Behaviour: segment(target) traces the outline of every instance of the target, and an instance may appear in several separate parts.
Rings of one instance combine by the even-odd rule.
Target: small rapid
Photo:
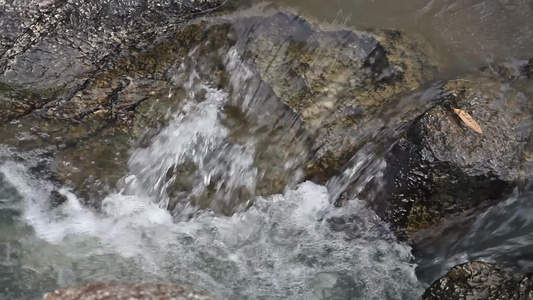
[[[397,241],[385,223],[375,214],[366,201],[355,199],[338,208],[333,203],[339,191],[309,182],[301,182],[301,163],[307,152],[304,146],[294,153],[283,153],[279,143],[298,145],[290,131],[277,131],[268,118],[290,118],[278,124],[291,124],[290,116],[265,113],[264,108],[268,101],[268,90],[258,102],[262,83],[250,77],[231,49],[226,56],[226,66],[234,71],[232,92],[217,89],[201,79],[196,62],[179,67],[189,76],[179,107],[170,113],[168,124],[146,142],[133,144],[126,173],[97,209],[84,204],[72,188],[62,186],[36,171],[42,162],[33,155],[21,156],[5,148],[0,156],[0,211],[6,215],[0,238],[2,270],[0,274],[3,296],[11,299],[36,298],[57,287],[95,281],[159,281],[184,283],[230,299],[413,299],[422,293],[424,286],[417,279],[410,247]],[[346,180],[331,181],[330,188],[355,182],[362,187],[378,176],[385,163],[367,149],[353,157]],[[252,120],[244,132],[237,132],[230,109],[236,107]],[[277,174],[287,174],[282,191],[260,189],[264,182]],[[272,155],[277,155],[279,164],[272,168]]]
[[[157,135],[148,147],[135,149],[129,161],[132,176],[126,179],[126,192],[155,197],[161,207],[167,208],[171,205],[167,191],[170,185],[178,181],[181,169],[185,169],[188,162],[193,169],[186,178],[180,178],[188,181],[189,191],[177,191],[178,197],[184,197],[180,202],[185,204],[169,209],[182,215],[194,198],[198,198],[205,194],[210,185],[214,184],[213,189],[218,192],[212,203],[219,205],[231,203],[236,191],[242,188],[251,194],[255,189],[258,170],[253,164],[255,149],[254,144],[242,145],[227,142],[229,130],[223,126],[219,117],[223,105],[228,96],[223,92],[210,88],[206,88],[206,101],[199,103],[187,103],[181,107],[180,112],[162,132]]]
[[[103,215],[82,207],[76,197],[66,190],[59,190],[68,200],[57,208],[49,209],[46,202],[55,186],[31,177],[23,165],[6,161],[0,169],[10,187],[15,188],[25,200],[21,219],[33,229],[14,251],[13,264],[19,264],[17,272],[31,269],[31,274],[17,274],[26,278],[18,284],[23,293],[42,287],[52,288],[55,283],[59,285],[72,284],[93,280],[158,280],[184,282],[226,297],[242,299],[329,299],[337,298],[362,299],[407,299],[416,297],[421,287],[416,278],[409,247],[396,242],[380,219],[362,201],[352,201],[344,208],[334,208],[329,202],[329,196],[325,187],[306,182],[287,193],[258,199],[248,211],[229,217],[222,217],[206,214],[185,222],[174,223],[168,211],[159,207],[148,198],[137,195],[126,195],[122,192],[110,195],[105,200]]]
[[[476,218],[470,217],[464,218],[458,221],[450,228],[444,231],[439,240],[431,239],[423,244],[423,250],[419,254],[418,275],[428,281],[434,280],[445,273],[455,265],[471,261],[502,262],[507,266],[528,274],[533,268],[530,259],[533,254],[533,249],[532,245],[533,237],[532,233],[533,225],[532,211],[533,207],[531,200],[533,196],[530,186],[525,191],[516,192],[507,199],[486,210]],[[461,228],[460,232],[457,228]]]
[[[1,186],[11,191],[12,199],[2,199],[2,211],[11,204],[19,215],[8,228],[15,232],[2,235],[2,245],[10,251],[9,262],[20,293],[38,295],[46,289],[89,281],[132,281],[141,280],[183,282],[229,298],[251,299],[411,299],[420,294],[422,287],[417,280],[410,247],[397,242],[387,227],[363,201],[350,201],[345,207],[337,208],[331,204],[327,187],[305,182],[281,194],[256,198],[250,209],[227,217],[204,210],[186,221],[175,220],[167,209],[157,183],[168,167],[176,163],[169,158],[192,153],[188,147],[192,145],[204,150],[195,156],[212,154],[211,149],[222,140],[226,132],[216,121],[220,93],[208,93],[206,102],[185,107],[173,120],[148,147],[134,149],[130,161],[130,174],[126,176],[123,188],[104,198],[101,213],[85,207],[71,191],[32,175],[29,164],[8,160],[0,164]],[[211,126],[199,126],[190,134],[172,134],[199,118]],[[213,162],[247,162],[247,152],[229,151],[231,156],[240,153],[241,157],[227,157]],[[50,200],[55,197],[63,198],[63,203],[54,206]],[[155,182],[153,190],[146,187],[146,181]],[[253,173],[254,168],[232,167]],[[249,178],[234,181],[246,186]],[[21,230],[24,238],[12,243]],[[200,189],[206,183],[199,181]],[[215,166],[204,170],[217,170]],[[204,179],[211,176],[206,172]]]
[[[238,11],[227,1],[191,1],[184,3],[153,1],[84,1],[0,1],[0,27],[8,34],[0,39],[0,289],[0,300],[38,299],[57,288],[91,282],[179,282],[227,299],[417,299],[432,282],[460,263],[479,260],[497,263],[524,274],[533,271],[533,208],[530,182],[531,152],[529,127],[532,87],[527,87],[533,68],[532,0],[470,0],[420,1],[361,0],[347,1],[300,0],[246,1],[253,7]],[[473,135],[458,109],[483,126],[484,135]],[[516,163],[516,178],[503,166],[523,157],[527,164]],[[214,3],[231,5],[216,11]],[[500,148],[500,141],[512,141]]]

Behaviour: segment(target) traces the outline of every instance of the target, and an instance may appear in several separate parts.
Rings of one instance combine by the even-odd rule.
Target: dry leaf
[[[454,111],[465,124],[466,125],[473,130],[481,134],[483,133],[483,132],[479,124],[470,114],[463,110],[455,108],[453,108]]]

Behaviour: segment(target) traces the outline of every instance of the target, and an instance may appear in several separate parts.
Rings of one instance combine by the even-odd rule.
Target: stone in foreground
[[[483,262],[469,262],[452,268],[447,274],[433,283],[418,300],[439,300],[443,299],[454,300],[513,300],[528,300],[533,299],[533,289],[530,277],[516,278],[509,270],[503,269],[496,265]]]
[[[86,285],[64,288],[45,295],[44,300],[121,300],[125,299],[132,300],[136,299],[153,300],[167,299],[170,300],[214,300],[221,299],[179,284],[149,283],[129,284],[107,283],[91,283]]]

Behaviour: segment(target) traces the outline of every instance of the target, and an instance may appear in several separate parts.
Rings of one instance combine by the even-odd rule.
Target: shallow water
[[[447,0],[443,1],[423,0],[392,1],[388,0],[311,0],[307,1],[293,0],[272,0],[273,7],[288,7],[327,24],[335,24],[364,30],[368,28],[391,28],[421,35],[432,44],[442,60],[444,72],[454,73],[466,70],[476,69],[491,62],[508,61],[515,59],[525,59],[533,56],[533,1],[529,0]]]

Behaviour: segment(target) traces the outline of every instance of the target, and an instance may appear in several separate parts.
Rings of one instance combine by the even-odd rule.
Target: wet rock
[[[141,51],[130,50],[129,55],[118,59],[114,62],[112,67],[93,76],[87,84],[68,99],[59,99],[53,102],[49,103],[38,112],[40,116],[48,119],[73,120],[84,122],[99,115],[109,120],[113,120],[123,124],[131,125],[135,108],[144,101],[155,101],[166,96],[174,86],[169,81],[165,73],[166,69],[184,59],[193,45],[197,45],[204,36],[205,23],[200,22],[175,33],[171,38],[171,42],[155,45],[147,50]]]
[[[44,300],[102,300],[106,299],[127,300],[133,299],[158,300],[168,299],[183,300],[212,300],[221,299],[196,290],[189,287],[177,284],[151,283],[129,284],[107,283],[92,283],[81,286],[75,286],[57,290],[44,296]]]
[[[414,90],[434,76],[438,66],[438,61],[431,49],[424,41],[415,36],[410,36],[398,31],[390,30],[370,32],[362,32],[347,30],[329,31],[321,28],[295,15],[278,13],[270,18],[251,18],[243,24],[235,25],[239,36],[247,37],[239,44],[242,57],[255,68],[265,82],[270,85],[278,97],[293,111],[297,113],[314,140],[314,154],[307,172],[307,177],[319,182],[324,182],[339,171],[342,167],[360,147],[370,140],[378,129],[384,125],[378,116],[387,106],[395,105],[404,94]]]
[[[462,300],[476,300],[474,299],[499,300],[528,300],[533,299],[533,287],[530,276],[519,278],[511,271],[502,268],[493,264],[482,262],[469,262],[452,268],[447,274],[433,283],[418,300],[435,300],[439,299]]]
[[[463,213],[472,213],[472,210],[503,199],[511,190],[528,177],[526,165],[529,151],[527,145],[532,132],[530,96],[515,87],[509,82],[500,78],[481,75],[474,75],[460,80],[450,81],[443,88],[445,92],[439,104],[422,115],[412,124],[405,135],[395,146],[386,158],[388,166],[385,177],[393,188],[387,204],[378,209],[379,213],[392,224],[393,228],[402,236],[408,235],[411,239],[417,239],[415,233],[435,226],[456,215]],[[478,133],[470,128],[454,113],[453,108],[459,108],[470,114],[481,126],[483,133]]]
[[[18,89],[8,84],[0,82],[0,124],[2,124],[13,119],[24,116],[41,107],[49,101],[51,97],[57,93],[54,89],[50,89],[42,93],[38,93],[27,90]]]
[[[180,31],[182,24],[193,17],[219,7],[223,1],[212,0],[198,1],[142,1],[83,1],[79,3],[75,1],[17,1],[1,4],[0,32],[4,33],[0,53],[0,129],[3,143],[23,151],[41,148],[56,153],[52,168],[56,179],[77,190],[87,202],[91,202],[95,195],[105,194],[125,172],[127,158],[124,154],[130,149],[131,141],[141,137],[141,130],[132,129],[134,110],[145,100],[156,102],[160,98],[166,98],[171,86],[165,76],[165,69],[179,58],[185,57],[191,46],[203,37],[205,23],[198,23]],[[161,38],[173,41],[162,47],[153,47]],[[140,114],[139,120],[146,118]]]
[[[89,182],[111,185],[123,168],[113,168],[113,176],[107,176],[100,167],[90,164],[106,153],[122,153],[131,141],[139,140],[138,145],[145,146],[169,120],[182,101],[194,94],[195,101],[202,101],[202,83],[227,92],[234,103],[224,108],[226,126],[231,127],[230,143],[244,144],[247,138],[259,140],[253,160],[261,177],[255,189],[261,195],[281,192],[286,185],[300,180],[302,161],[309,161],[306,177],[322,182],[335,174],[357,149],[374,136],[374,132],[384,125],[380,114],[387,106],[396,105],[400,96],[413,90],[432,77],[437,68],[431,49],[421,40],[396,31],[380,31],[365,33],[347,30],[324,30],[293,14],[279,13],[268,17],[241,17],[197,22],[181,27],[173,23],[162,25],[160,18],[146,19],[137,25],[134,16],[128,24],[118,23],[118,28],[132,28],[114,33],[112,39],[107,39],[106,22],[103,27],[101,54],[95,55],[84,52],[72,67],[79,74],[71,74],[62,64],[46,70],[57,70],[58,74],[67,74],[65,78],[50,75],[56,82],[43,80],[11,81],[15,78],[30,78],[36,74],[8,76],[14,69],[24,73],[28,67],[7,59],[12,65],[0,79],[18,92],[30,88],[37,102],[22,101],[25,110],[19,114],[4,115],[4,120],[16,120],[3,126],[13,133],[13,143],[20,145],[17,121],[36,129],[40,118],[57,127],[43,131],[50,138],[40,138],[30,144],[58,144],[55,139],[63,139],[62,146],[53,165],[58,179],[77,189]],[[114,142],[99,142],[116,127],[124,133]],[[111,164],[126,167],[126,155]],[[98,62],[84,62],[83,57],[102,57]],[[135,36],[135,28],[155,29]],[[38,46],[32,46],[16,57],[22,57]],[[68,136],[74,130],[76,139],[65,139],[61,134]],[[246,199],[256,191],[239,193]],[[235,55],[234,62],[228,63],[229,55]],[[55,36],[53,31],[42,39]],[[62,53],[69,60],[73,55]],[[176,193],[188,190],[179,187]],[[155,30],[156,24],[161,25],[160,30]],[[78,63],[88,66],[86,71]],[[46,92],[47,97],[38,97]],[[47,62],[56,58],[45,58]]]
[[[67,186],[74,188],[87,203],[92,203],[106,194],[127,171],[128,152],[133,142],[144,136],[147,130],[168,121],[168,113],[173,110],[180,101],[178,96],[170,97],[169,94],[179,94],[179,86],[171,83],[166,69],[181,64],[193,46],[204,40],[215,40],[206,36],[205,22],[198,22],[174,34],[166,43],[160,44],[143,51],[130,51],[128,56],[116,59],[112,67],[92,76],[71,98],[58,98],[53,101],[38,102],[35,106],[31,101],[32,97],[24,98],[18,97],[20,92],[7,85],[4,94],[12,95],[25,110],[17,115],[8,115],[3,121],[10,121],[1,125],[3,143],[24,151],[40,148],[47,148],[56,153],[51,167],[56,179]],[[31,96],[39,97],[55,90],[51,89],[43,92],[31,92]],[[217,34],[217,30],[212,30],[209,34]],[[221,48],[219,44],[213,43],[214,47]],[[212,50],[203,48],[206,53]],[[218,67],[214,63],[212,68]]]
[[[0,121],[21,116],[49,102],[62,101],[70,101],[78,92],[88,85],[96,75],[109,68],[118,57],[126,55],[133,49],[146,49],[159,38],[173,32],[184,22],[199,14],[207,12],[219,7],[225,1],[219,0],[185,1],[154,1],[150,0],[128,1],[36,1],[10,1],[0,4],[0,37],[0,81],[18,93],[33,93],[33,97],[11,101],[25,109],[11,110],[0,105]]]
[[[74,145],[65,147],[58,150],[51,165],[51,169],[55,178],[65,186],[73,188],[78,196],[83,199],[86,204],[90,204],[95,207],[99,207],[100,201],[112,190],[127,171],[127,161],[132,142],[131,135],[128,131],[121,130],[118,128],[111,127],[102,131],[95,135],[87,138],[78,140]]]

